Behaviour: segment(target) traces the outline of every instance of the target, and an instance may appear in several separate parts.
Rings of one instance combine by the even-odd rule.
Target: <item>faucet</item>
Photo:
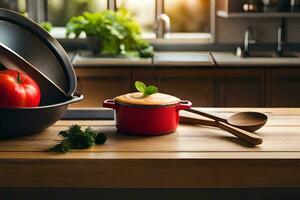
[[[250,52],[249,48],[249,44],[257,43],[256,42],[256,40],[252,39],[249,38],[254,38],[254,36],[253,32],[252,27],[249,26],[245,32],[244,41],[244,52],[247,54],[251,53]]]
[[[167,14],[163,13],[159,15],[158,16],[156,22],[156,37],[159,38],[169,38],[170,36],[171,25],[169,16]]]
[[[283,56],[283,45],[285,41],[284,40],[284,20],[283,18],[282,23],[279,27],[277,33],[277,55],[279,56]]]
[[[277,53],[280,57],[283,53],[283,47],[282,49],[283,43],[283,30],[281,26],[278,28],[277,41]]]
[[[251,26],[248,26],[246,30],[244,36],[244,46],[243,50],[240,46],[238,47],[236,52],[237,56],[241,57],[245,57],[249,56],[250,52],[249,45],[252,44],[256,43],[256,40],[252,38],[254,38],[254,36],[253,31]]]

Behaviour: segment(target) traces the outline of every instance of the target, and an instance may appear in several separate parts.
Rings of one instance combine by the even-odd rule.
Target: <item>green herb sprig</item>
[[[91,147],[95,145],[96,144],[104,144],[107,139],[107,138],[104,133],[99,133],[97,134],[93,129],[89,127],[84,130],[81,129],[81,126],[77,125],[71,125],[68,130],[64,131],[60,131],[58,135],[62,137],[63,137],[62,141],[58,144],[51,148],[50,147],[50,151],[55,152],[67,152],[72,149],[86,149]]]
[[[150,85],[151,86],[146,86],[143,82],[139,81],[136,81],[135,84],[136,89],[140,92],[144,94],[144,96],[148,96],[153,94],[158,93],[158,88],[154,86]]]

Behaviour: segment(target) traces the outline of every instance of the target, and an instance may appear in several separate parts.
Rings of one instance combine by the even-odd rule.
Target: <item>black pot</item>
[[[74,94],[73,96],[63,102],[52,105],[30,108],[0,108],[0,137],[1,139],[10,137],[14,137],[26,135],[40,132],[46,129],[52,125],[61,118],[67,109],[68,105],[79,101],[83,99],[83,96],[79,94]]]

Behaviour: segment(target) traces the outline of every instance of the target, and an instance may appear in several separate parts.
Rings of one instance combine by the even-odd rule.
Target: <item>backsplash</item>
[[[279,18],[226,18],[216,17],[216,43],[236,43],[243,42],[244,38],[244,33],[248,26],[252,26],[254,34],[258,42],[268,43],[272,43],[277,42],[277,30],[281,23],[281,19]],[[286,20],[286,38],[289,43],[300,43],[300,18],[291,18]]]
[[[255,39],[262,43],[277,43],[277,36],[278,28],[281,24],[281,18],[277,17],[247,17],[243,16],[239,18],[239,17],[226,18],[215,16],[215,43],[240,43],[244,41],[244,35],[246,30],[248,26],[251,26],[255,36]],[[300,17],[291,17],[289,18],[285,18],[285,29],[286,39],[288,43],[300,43]],[[230,11],[234,13],[243,12],[242,10],[237,10],[237,7],[241,7],[243,0],[213,0],[213,5],[217,5],[216,10],[216,14],[218,9],[223,10],[225,13]],[[288,1],[283,1],[281,4],[281,11],[289,12],[289,5]],[[223,5],[225,1],[227,4]],[[231,1],[231,4],[227,3]],[[226,8],[226,5],[230,7]],[[223,2],[223,4],[219,3]]]

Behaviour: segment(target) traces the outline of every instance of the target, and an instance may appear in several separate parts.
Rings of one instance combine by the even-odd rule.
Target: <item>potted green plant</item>
[[[53,25],[49,22],[43,22],[39,23],[40,26],[48,32],[49,32],[53,29]]]
[[[121,8],[116,11],[106,10],[101,12],[95,13],[84,12],[81,16],[72,17],[67,24],[67,37],[74,33],[76,39],[83,31],[86,35],[92,51],[96,54],[101,53],[113,55],[125,55],[129,52],[138,52],[140,57],[153,57],[153,47],[146,41],[141,38],[141,29],[139,25],[135,20],[131,14],[124,8]]]

